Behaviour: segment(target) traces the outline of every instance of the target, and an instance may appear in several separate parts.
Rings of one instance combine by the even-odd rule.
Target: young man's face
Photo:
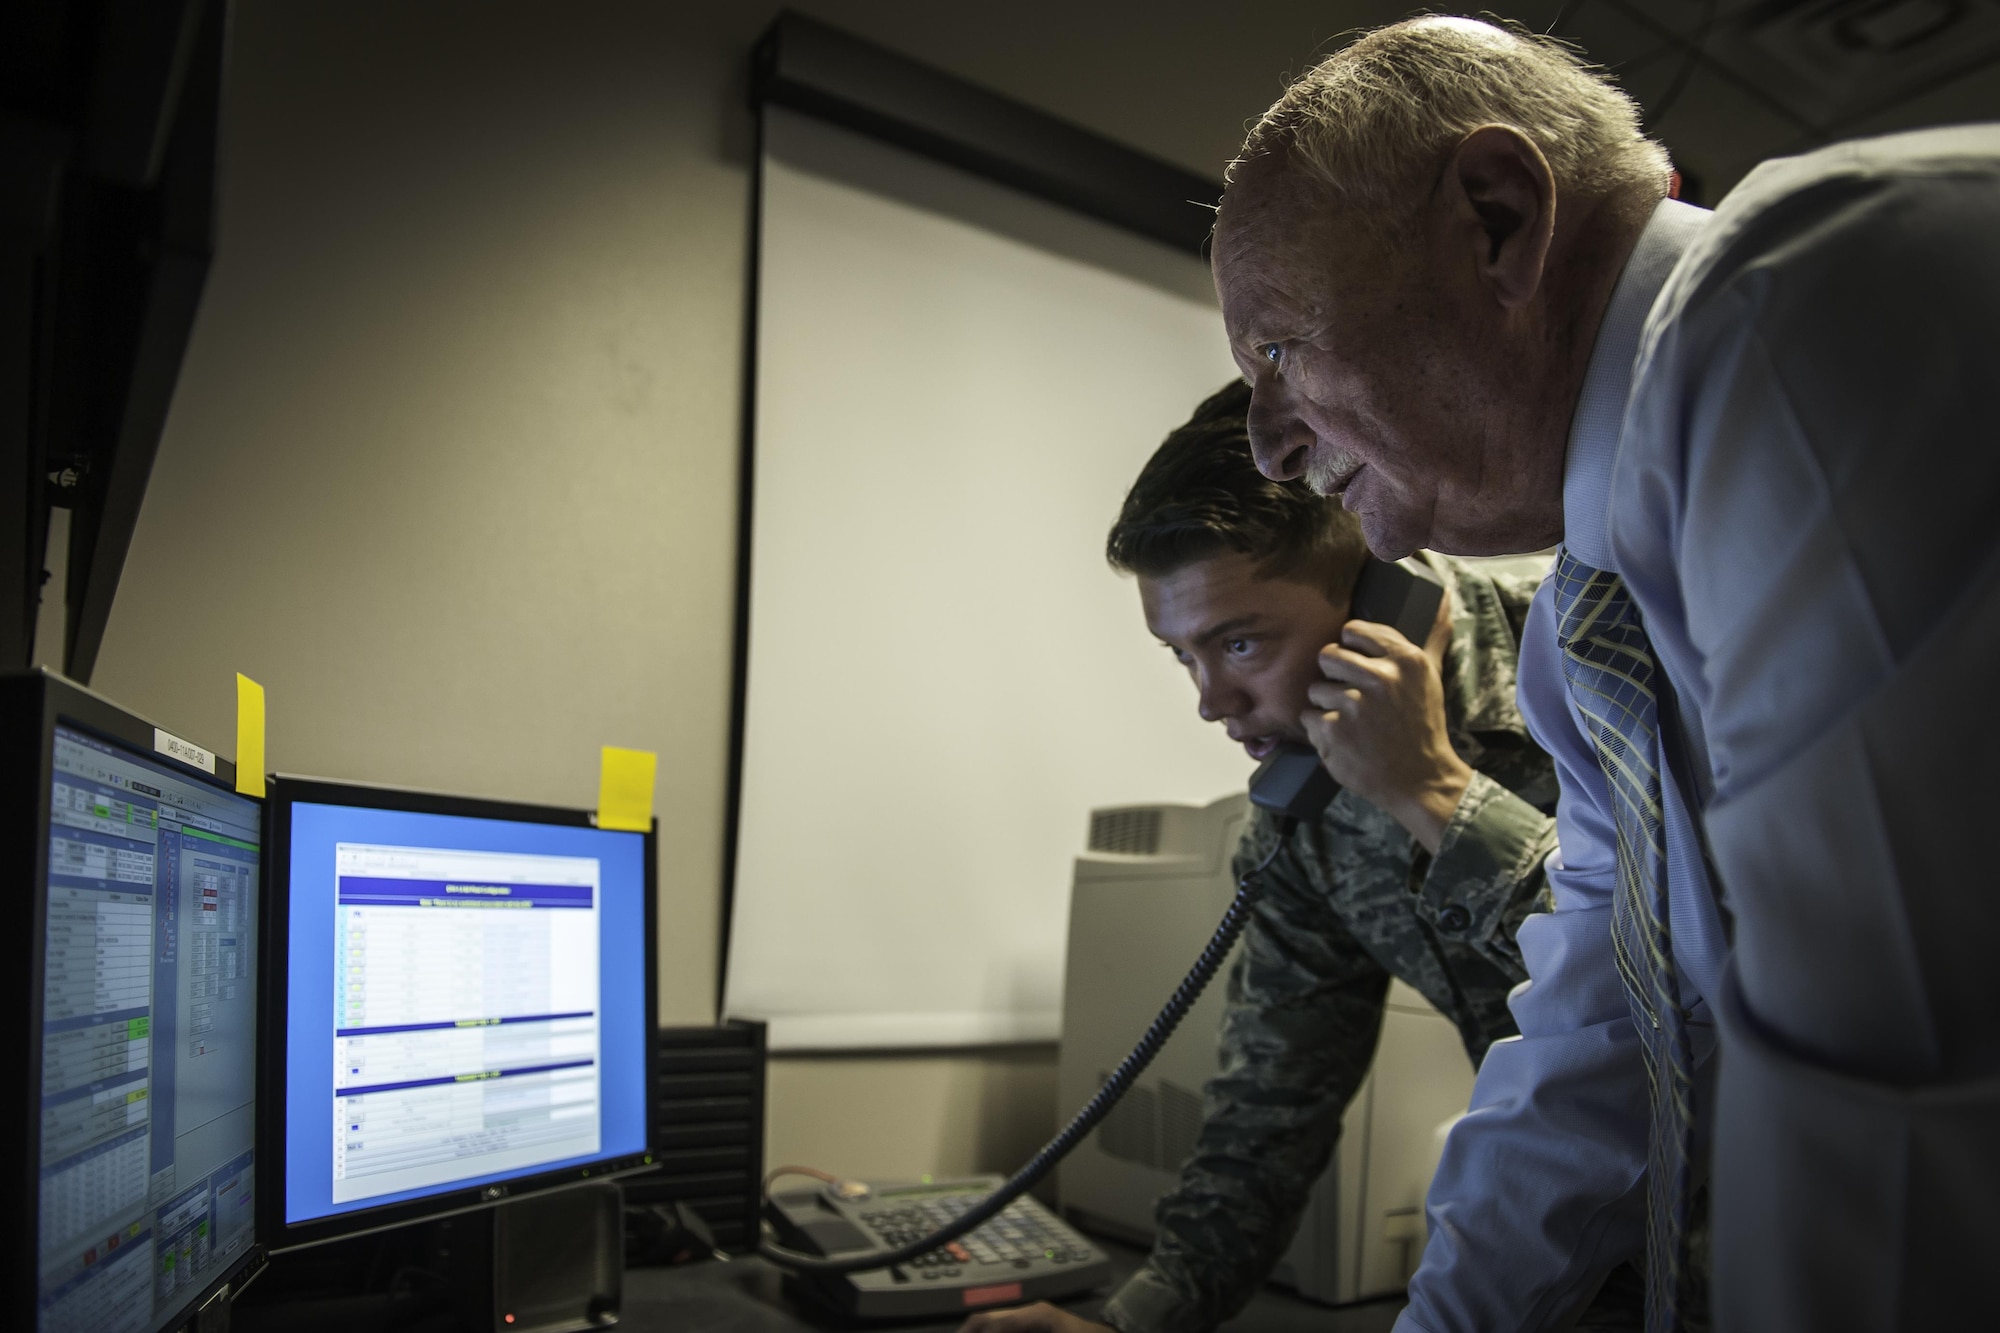
[[[1198,689],[1198,711],[1204,720],[1222,723],[1231,739],[1242,744],[1252,760],[1262,760],[1282,740],[1306,742],[1299,718],[1308,707],[1307,687],[1322,679],[1317,658],[1322,646],[1337,641],[1348,612],[1345,600],[1336,605],[1320,587],[1288,579],[1259,576],[1250,557],[1230,553],[1189,564],[1164,576],[1137,579],[1148,627],[1188,670]]]

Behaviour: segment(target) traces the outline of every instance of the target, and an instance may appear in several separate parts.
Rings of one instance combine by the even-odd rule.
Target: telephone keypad
[[[1078,1262],[1090,1256],[1074,1248],[1073,1239],[1065,1230],[1053,1227],[1018,1202],[962,1238],[910,1261],[910,1267],[934,1270],[950,1264],[954,1275],[958,1266],[993,1265],[1026,1268],[1036,1259],[1057,1263]],[[915,1241],[952,1221],[985,1198],[983,1193],[938,1196],[859,1211],[859,1220],[888,1248]]]

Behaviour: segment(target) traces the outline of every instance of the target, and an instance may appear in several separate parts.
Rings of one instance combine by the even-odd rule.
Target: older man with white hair
[[[1425,18],[1369,33],[1298,80],[1251,133],[1219,213],[1213,266],[1237,360],[1253,387],[1251,441],[1263,471],[1342,494],[1378,556],[1564,549],[1526,627],[1521,708],[1561,775],[1554,911],[1519,932],[1531,978],[1512,1002],[1523,1036],[1493,1046],[1429,1197],[1430,1239],[1401,1328],[1433,1331],[1561,1328],[1616,1261],[1645,1255],[1651,1329],[1687,1326],[1702,1264],[1685,1243],[1702,1182],[1712,1189],[1715,1320],[1734,1331],[1949,1327],[2000,1307],[1986,1266],[2000,1250],[2000,895],[1991,839],[2000,733],[1988,680],[2000,654],[2000,450],[1991,401],[2000,375],[2000,129],[1974,126],[1844,144],[1758,168],[1712,213],[1667,199],[1670,167],[1624,95],[1554,42],[1471,20]]]

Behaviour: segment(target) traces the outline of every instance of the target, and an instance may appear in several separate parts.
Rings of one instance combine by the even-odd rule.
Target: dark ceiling
[[[1712,202],[1757,161],[1840,139],[1928,125],[2000,118],[2000,0],[1572,0],[1552,19],[1549,30],[1577,44],[1615,75],[1645,108],[1649,131],[1672,149],[1706,202]]]
[[[1218,176],[1252,120],[1282,91],[1288,73],[1308,67],[1361,29],[1394,21],[1425,7],[1442,12],[1491,11],[1533,29],[1558,32],[1616,75],[1646,108],[1650,129],[1667,144],[1705,202],[1712,202],[1759,160],[1832,140],[1924,125],[2000,119],[2000,0],[1568,0],[1276,0],[1224,5],[1212,0],[1008,0],[1008,4],[939,4],[934,0],[789,0],[814,16],[1211,177]],[[751,27],[767,22],[749,6],[740,20]]]

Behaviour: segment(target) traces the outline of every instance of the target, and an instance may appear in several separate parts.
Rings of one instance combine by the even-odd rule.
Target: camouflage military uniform
[[[1391,817],[1344,791],[1317,824],[1300,827],[1263,877],[1263,894],[1228,982],[1219,1074],[1206,1088],[1206,1121],[1180,1182],[1157,1206],[1157,1243],[1146,1265],[1107,1302],[1103,1318],[1128,1333],[1175,1333],[1213,1328],[1240,1308],[1288,1248],[1310,1190],[1328,1162],[1346,1105],[1372,1062],[1391,976],[1405,980],[1455,1023],[1475,1065],[1493,1041],[1516,1032],[1505,998],[1527,976],[1513,938],[1524,917],[1550,905],[1541,863],[1554,846],[1555,779],[1550,759],[1531,743],[1514,703],[1519,634],[1535,587],[1533,580],[1486,573],[1444,557],[1423,556],[1452,588],[1453,637],[1442,671],[1448,730],[1455,749],[1477,772],[1432,859]],[[1276,836],[1275,821],[1261,810],[1236,852],[1238,873],[1262,859]]]

